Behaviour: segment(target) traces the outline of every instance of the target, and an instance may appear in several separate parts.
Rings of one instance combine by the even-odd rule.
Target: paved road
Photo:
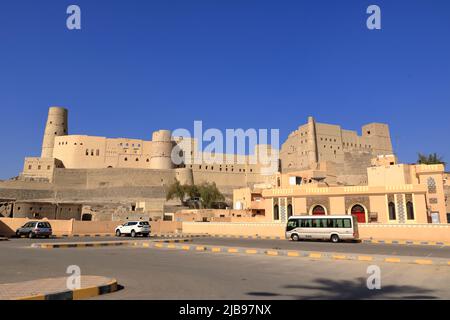
[[[386,255],[443,258],[450,259],[450,247],[438,246],[399,245],[389,244],[380,244],[352,243],[350,242],[334,244],[329,242],[318,242],[306,241],[296,242],[285,240],[240,239],[227,238],[194,238],[194,243],[198,244],[224,246],[274,249],[289,250],[296,250],[320,252],[333,252],[355,254],[367,254]]]
[[[124,289],[116,293],[100,297],[98,299],[338,299],[403,298],[412,299],[417,298],[430,299],[441,298],[450,299],[450,273],[448,267],[427,266],[381,263],[382,290],[370,291],[365,286],[368,264],[364,262],[338,261],[313,261],[298,258],[220,254],[128,247],[89,248],[81,249],[42,249],[22,248],[13,242],[0,245],[0,283],[17,282],[41,278],[65,276],[66,268],[70,265],[79,265],[83,275],[96,275],[116,278]]]

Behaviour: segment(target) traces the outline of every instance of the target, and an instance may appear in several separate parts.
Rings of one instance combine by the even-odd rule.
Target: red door
[[[314,207],[313,212],[312,210],[312,215],[325,215],[325,209],[321,206],[318,206]]]
[[[357,218],[358,223],[366,223],[366,216],[365,211],[363,207],[359,205],[357,205],[353,207],[351,211],[351,214]]]

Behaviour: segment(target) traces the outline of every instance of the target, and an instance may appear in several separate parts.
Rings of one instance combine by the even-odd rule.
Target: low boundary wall
[[[388,224],[359,224],[359,228],[360,238],[364,239],[385,240],[401,240],[424,241],[433,241],[450,242],[450,225],[440,224],[441,225],[427,224],[404,225]],[[182,229],[183,233],[206,234],[248,236],[275,237],[279,237],[284,238],[285,224],[275,223],[238,223],[216,222],[183,222]]]
[[[53,230],[53,234],[57,236],[67,235],[100,234],[113,234],[117,226],[124,223],[124,221],[87,221],[65,220],[52,220],[42,219],[41,221],[46,221],[50,223]],[[22,226],[29,221],[36,221],[36,219],[20,218],[0,218],[0,236],[10,237],[16,234],[15,233],[16,229]],[[181,222],[165,221],[152,221],[150,224],[152,233],[177,233],[181,232]]]

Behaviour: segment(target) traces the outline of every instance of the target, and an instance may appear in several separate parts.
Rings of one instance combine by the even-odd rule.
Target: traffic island
[[[115,279],[99,276],[81,276],[81,284],[80,288],[74,289],[68,289],[67,283],[69,279],[66,277],[41,279],[22,282],[9,284],[0,284],[0,300],[82,300],[117,291],[119,287]]]

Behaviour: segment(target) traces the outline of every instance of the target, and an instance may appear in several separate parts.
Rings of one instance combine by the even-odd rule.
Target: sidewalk
[[[76,300],[85,299],[96,296],[117,291],[118,287],[115,279],[108,278],[100,276],[81,276],[81,288],[74,290],[67,290],[67,277],[43,279],[22,282],[9,284],[0,284],[0,300]]]

